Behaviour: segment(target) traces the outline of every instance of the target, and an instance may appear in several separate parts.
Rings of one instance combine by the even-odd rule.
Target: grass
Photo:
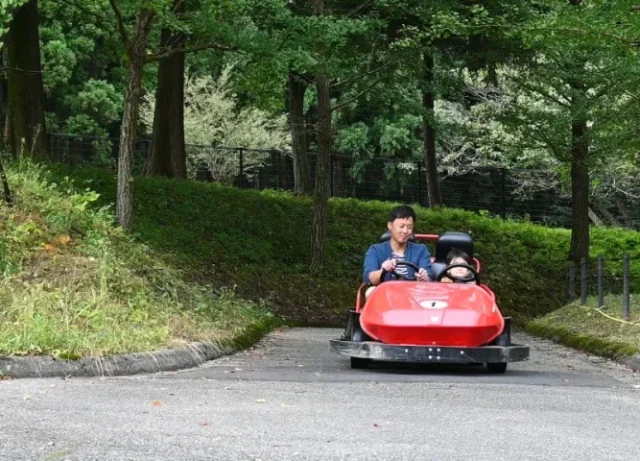
[[[311,222],[311,200],[281,191],[242,190],[199,182],[137,177],[134,182],[134,235],[173,264],[183,267],[194,280],[210,281],[216,285],[236,287],[239,296],[256,301],[266,300],[277,315],[292,323],[314,326],[342,326],[348,309],[353,306],[356,288],[361,282],[362,260],[367,247],[376,241],[385,229],[387,214],[394,203],[333,198],[330,203],[326,250],[326,269],[316,277],[309,274],[307,268]],[[418,216],[417,231],[437,234],[449,230],[471,232],[474,238],[476,254],[482,262],[482,276],[495,292],[502,311],[514,317],[515,324],[522,327],[531,319],[553,311],[566,303],[566,276],[570,231],[540,226],[524,221],[494,219],[486,214],[453,209],[434,210],[415,206]],[[640,233],[621,229],[591,229],[592,255],[601,253],[616,259],[628,250],[632,256],[640,256]],[[92,206],[114,205],[116,184],[114,173],[102,170],[53,165],[56,177],[72,176],[78,184],[89,181],[88,185],[102,195]],[[607,261],[607,271],[619,273],[622,265]],[[640,275],[640,261],[633,261],[631,271]]]
[[[622,299],[620,295],[605,297],[605,305],[601,310],[597,310],[597,298],[588,298],[587,306],[582,306],[578,302],[563,307],[529,323],[527,330],[534,334],[561,342],[569,346],[599,355],[612,358],[623,356],[629,356],[640,353],[640,302],[637,295],[632,295],[632,300],[630,308],[631,318],[627,321],[622,319]]]
[[[276,318],[263,304],[240,299],[233,290],[216,288],[204,283],[196,283],[160,253],[133,239],[112,225],[113,217],[109,209],[93,206],[100,197],[90,190],[76,190],[68,181],[52,182],[42,167],[25,162],[8,166],[8,174],[17,204],[12,209],[0,202],[0,354],[20,355],[31,354],[50,354],[63,358],[114,354],[180,347],[194,341],[214,341],[222,344],[241,340],[276,323]]]

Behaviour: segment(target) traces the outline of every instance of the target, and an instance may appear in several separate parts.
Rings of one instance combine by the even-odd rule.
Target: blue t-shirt
[[[371,284],[369,274],[380,269],[384,261],[392,258],[393,254],[390,241],[380,243],[371,245],[367,251],[365,257],[362,276],[365,284]],[[412,242],[408,242],[404,255],[403,260],[415,264],[420,268],[424,268],[428,272],[430,277],[433,278],[431,271],[432,266],[431,261],[431,257],[426,245]],[[409,277],[415,277],[414,268],[403,266],[396,269],[397,273],[403,273]],[[390,273],[386,273],[384,281],[390,280],[392,277]]]

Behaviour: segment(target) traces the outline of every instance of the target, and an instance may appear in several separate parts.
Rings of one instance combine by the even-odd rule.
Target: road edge
[[[627,354],[623,352],[629,348],[629,344],[577,334],[564,327],[555,327],[538,323],[535,320],[527,323],[525,330],[529,334],[550,340],[556,343],[578,350],[610,359],[635,371],[640,369],[640,354]]]
[[[15,379],[34,378],[105,377],[126,376],[180,370],[198,367],[209,361],[237,352],[254,344],[280,324],[274,321],[266,321],[253,325],[231,340],[223,343],[207,342],[196,342],[179,349],[165,349],[154,351],[99,357],[87,357],[76,360],[59,359],[52,356],[0,356],[0,376]]]

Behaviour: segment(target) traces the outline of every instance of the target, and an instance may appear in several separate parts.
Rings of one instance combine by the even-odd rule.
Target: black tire
[[[494,374],[503,374],[506,372],[507,368],[507,364],[508,363],[505,362],[501,363],[487,363],[487,369],[489,373]]]
[[[369,359],[365,359],[361,358],[351,357],[350,360],[352,369],[367,369],[371,360]]]

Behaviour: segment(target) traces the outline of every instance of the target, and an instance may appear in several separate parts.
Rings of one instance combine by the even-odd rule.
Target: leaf
[[[154,408],[155,407],[159,407],[161,405],[159,400],[155,400],[153,403]]]

